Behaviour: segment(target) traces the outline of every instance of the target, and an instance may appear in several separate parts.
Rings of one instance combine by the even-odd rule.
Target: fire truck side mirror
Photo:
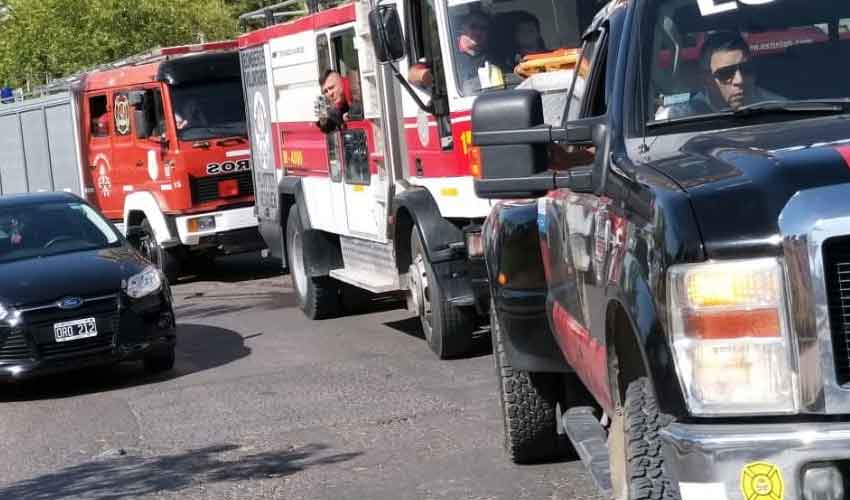
[[[398,12],[394,5],[379,5],[369,13],[369,21],[376,59],[383,64],[396,62],[404,58],[406,54],[405,47],[405,41],[402,26]]]

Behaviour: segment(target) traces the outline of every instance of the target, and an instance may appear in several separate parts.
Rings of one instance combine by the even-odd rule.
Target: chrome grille
[[[110,315],[118,311],[118,298],[114,295],[100,297],[84,299],[83,305],[79,308],[68,310],[59,308],[56,304],[52,304],[39,307],[25,308],[22,310],[24,323],[30,327],[45,325],[63,321],[95,316]]]
[[[4,340],[0,340],[0,361],[7,361],[29,359],[33,357],[33,353],[22,331],[18,330],[13,330]],[[4,335],[0,333],[0,339],[3,339]]]
[[[51,360],[92,355],[111,350],[114,345],[114,335],[104,332],[99,332],[98,336],[93,338],[76,340],[61,343],[45,344],[39,346],[40,355],[44,359]]]
[[[823,253],[826,283],[830,325],[837,382],[841,386],[850,382],[850,238],[846,237],[828,239],[823,246]]]
[[[23,309],[23,317],[26,333],[36,345],[36,351],[40,358],[51,360],[85,356],[97,354],[110,350],[114,347],[116,335],[119,331],[120,319],[117,295],[83,299],[85,300],[81,307],[69,310],[62,309],[54,304],[43,306]],[[55,342],[54,323],[79,319],[94,317],[97,323],[98,337],[74,340],[60,343]]]

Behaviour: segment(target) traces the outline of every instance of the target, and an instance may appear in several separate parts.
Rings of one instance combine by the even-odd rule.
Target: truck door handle
[[[144,162],[142,161],[137,161],[136,164],[137,167],[141,167],[144,166]]]

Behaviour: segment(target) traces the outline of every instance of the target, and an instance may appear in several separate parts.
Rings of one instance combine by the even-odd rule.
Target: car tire
[[[417,307],[425,338],[433,352],[441,359],[449,359],[456,358],[468,353],[472,345],[475,322],[474,313],[466,309],[453,306],[445,301],[445,296],[431,264],[426,255],[418,229],[414,228],[411,237],[411,248],[412,264],[409,272],[412,278],[411,287],[419,296]]]
[[[557,415],[556,408],[565,391],[564,378],[562,374],[529,372],[512,367],[505,348],[504,334],[497,316],[495,305],[491,304],[491,325],[496,372],[499,380],[500,398],[504,427],[504,447],[511,461],[517,464],[528,464],[576,457],[574,449],[566,436],[557,434]]]
[[[152,374],[156,374],[172,370],[174,366],[176,357],[175,352],[175,347],[171,345],[171,347],[149,353],[144,357],[144,366],[146,371]]]
[[[146,259],[147,259],[163,273],[170,285],[176,283],[180,270],[180,260],[177,254],[177,249],[167,249],[162,247],[157,241],[155,234],[151,225],[146,218],[140,225],[142,234],[138,243],[138,249]]]
[[[659,430],[669,423],[670,419],[660,413],[651,387],[647,378],[643,376],[628,385],[623,410],[613,417],[609,439],[609,447],[611,454],[612,479],[614,490],[614,498],[620,500],[678,500],[679,496],[666,471]]]
[[[342,308],[341,291],[341,283],[330,277],[311,277],[307,275],[303,249],[304,230],[297,210],[293,208],[289,214],[286,231],[287,257],[293,284],[299,307],[307,317],[313,320],[329,319],[339,316]]]

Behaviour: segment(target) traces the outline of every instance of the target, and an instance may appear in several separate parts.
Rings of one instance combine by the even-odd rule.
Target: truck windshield
[[[490,0],[472,1],[457,0],[450,1],[449,14],[455,72],[460,94],[464,96],[475,96],[485,91],[518,87],[530,75],[540,71],[571,67],[575,59],[575,52],[563,49],[576,49],[580,44],[581,35],[598,9],[604,4],[605,0]],[[568,80],[563,87],[570,85]]]
[[[229,80],[188,84],[172,87],[171,92],[172,105],[179,140],[193,141],[236,136],[247,136],[241,80]]]
[[[788,119],[818,113],[843,113],[848,109],[847,100],[850,95],[850,73],[846,66],[850,51],[850,3],[800,0],[739,1],[735,0],[657,0],[649,11],[651,15],[642,26],[643,65],[650,68],[642,73],[649,79],[643,83],[647,120],[650,128],[660,128],[673,123],[692,122],[698,124],[763,114]]]
[[[88,205],[77,203],[48,203],[50,204],[24,205],[0,209],[0,263],[103,248],[122,245],[120,236],[106,220]]]

